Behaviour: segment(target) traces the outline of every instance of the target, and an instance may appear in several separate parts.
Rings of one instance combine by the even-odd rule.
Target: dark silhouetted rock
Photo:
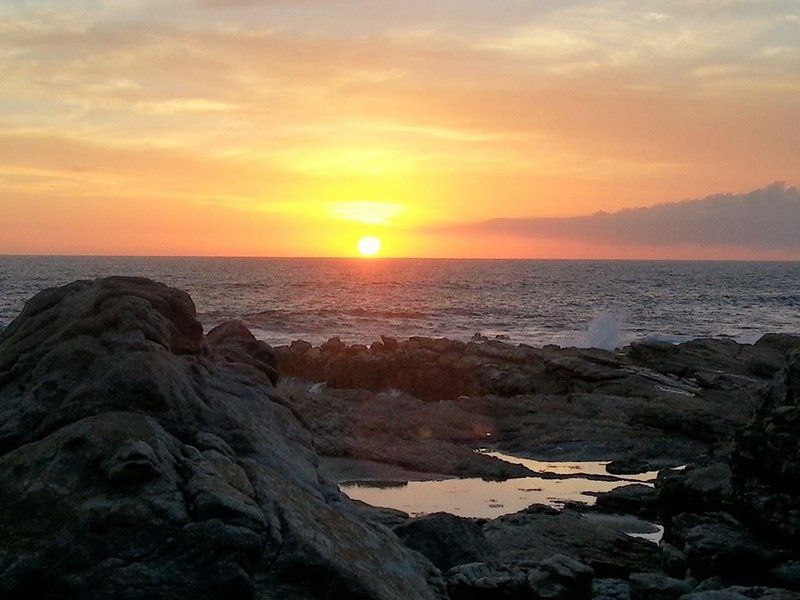
[[[660,510],[659,505],[659,494],[653,487],[643,484],[630,484],[615,488],[609,492],[598,495],[596,505],[598,509],[613,512],[618,512],[626,514],[632,514],[645,517],[652,517],[657,516]]]
[[[606,467],[607,472],[616,475],[630,475],[642,473],[652,470],[652,468],[649,462],[636,458],[631,458],[625,459],[611,461]]]
[[[444,571],[461,564],[487,561],[492,553],[482,531],[481,524],[471,519],[467,519],[444,513],[437,513],[410,520],[394,528],[395,534],[408,546],[424,555],[439,568]]]

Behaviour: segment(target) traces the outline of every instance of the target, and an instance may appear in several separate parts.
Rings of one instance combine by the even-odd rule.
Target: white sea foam
[[[590,322],[586,336],[585,345],[589,347],[611,350],[615,349],[623,345],[623,320],[619,315],[612,313],[601,313]]]

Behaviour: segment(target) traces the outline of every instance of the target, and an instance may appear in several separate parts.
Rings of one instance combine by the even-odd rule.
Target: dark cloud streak
[[[764,249],[800,249],[800,189],[781,183],[776,183],[746,194],[719,194],[702,199],[631,209],[610,213],[601,212],[586,216],[563,218],[504,218],[442,227],[441,231],[524,237],[611,243],[625,245],[673,246],[687,244],[701,246],[725,246]]]

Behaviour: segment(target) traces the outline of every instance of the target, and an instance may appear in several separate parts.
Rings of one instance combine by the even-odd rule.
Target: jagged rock
[[[438,571],[422,556],[403,546],[387,528],[363,517],[355,505],[319,477],[309,433],[274,389],[271,353],[238,324],[223,325],[205,339],[188,294],[143,279],[111,278],[77,283],[38,294],[0,337],[0,597],[12,599],[123,598],[378,598],[395,599],[444,597],[444,587]]]

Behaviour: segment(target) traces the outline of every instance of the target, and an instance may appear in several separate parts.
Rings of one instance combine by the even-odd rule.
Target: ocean
[[[300,338],[317,344],[335,335],[348,342],[370,343],[383,335],[406,337],[417,335],[467,340],[476,334],[536,345],[553,344],[610,348],[645,338],[676,342],[699,337],[726,337],[751,343],[767,332],[800,332],[800,263],[758,262],[593,261],[551,260],[326,259],[62,257],[0,257],[0,327],[7,325],[37,291],[76,280],[113,275],[134,275],[148,277],[190,292],[197,306],[199,319],[207,329],[232,318],[244,321],[257,337],[277,346]]]

